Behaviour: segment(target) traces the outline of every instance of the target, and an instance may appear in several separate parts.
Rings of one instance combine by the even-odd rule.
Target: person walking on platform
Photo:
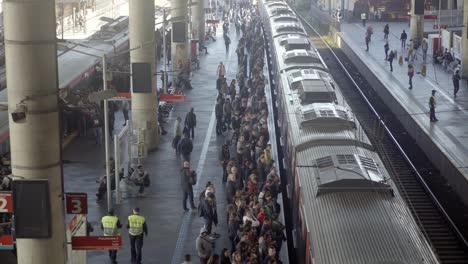
[[[202,199],[200,205],[199,204],[200,210],[200,217],[204,218],[205,227],[211,239],[215,239],[219,237],[214,234],[212,234],[212,227],[213,223],[216,227],[218,223],[218,217],[216,207],[216,202],[214,193],[210,192],[206,193],[206,197]]]
[[[172,144],[172,147],[176,150],[176,154],[179,154],[178,146],[180,139],[181,141],[182,133],[182,129],[181,118],[179,115],[176,119],[174,129],[174,136]]]
[[[185,127],[187,128],[189,136],[191,133],[191,137],[193,140],[194,136],[194,129],[196,126],[196,116],[194,112],[194,108],[192,107],[188,113],[186,114],[185,121]]]
[[[221,100],[219,99],[218,98],[215,107],[216,126],[216,135],[221,135],[223,132],[223,104],[221,104]]]
[[[229,48],[231,41],[228,35],[226,34],[225,33],[224,38],[226,50],[226,54],[230,53],[229,52]]]
[[[459,70],[457,69],[454,74],[452,78],[454,87],[454,97],[455,99],[459,90],[460,84],[460,80],[461,78],[459,74]]]
[[[409,79],[409,89],[411,90],[413,88],[412,85],[412,79],[414,76],[414,68],[412,64],[408,64],[408,72],[407,72]]]
[[[217,68],[217,73],[218,79],[224,79],[224,77],[226,73],[225,67],[223,63],[224,62],[220,62],[220,63]]]
[[[430,117],[430,122],[437,122],[438,120],[435,115],[436,101],[436,96],[435,98],[436,90],[432,90],[432,94],[429,99]]]
[[[406,33],[404,29],[403,32],[401,34],[400,38],[401,42],[401,46],[402,48],[406,48],[407,33]]]
[[[387,40],[384,45],[385,55],[385,60],[388,60],[388,56],[389,46],[388,40]]]
[[[383,31],[384,33],[384,40],[388,40],[389,30],[389,24],[386,24]]]
[[[361,14],[362,26],[365,27],[366,25],[367,16],[365,12],[364,12],[362,13]]]
[[[393,72],[393,61],[395,58],[396,57],[396,53],[394,51],[390,51],[390,54],[388,55],[388,59],[390,66],[390,71]]]
[[[211,256],[213,249],[213,241],[209,238],[208,234],[209,234],[205,228],[202,228],[199,235],[196,240],[196,247],[198,255],[200,259],[200,263],[203,264],[207,264],[208,260]]]
[[[369,51],[370,35],[368,34],[366,34],[365,39],[366,47],[366,51]]]
[[[101,227],[105,236],[120,236],[120,232],[119,230],[122,226],[117,216],[114,215],[114,210],[110,209],[108,213],[108,215],[102,217],[101,222]],[[109,259],[110,257],[112,263],[117,263],[117,250],[109,250]]]
[[[423,38],[422,42],[421,43],[421,47],[423,54],[423,61],[426,62],[428,47],[428,42],[426,38]]]
[[[183,139],[179,141],[179,143],[177,147],[178,153],[181,153],[185,161],[190,161],[190,157],[191,153],[193,150],[193,143],[191,139],[190,140],[189,135],[188,133],[184,133],[184,137]]]
[[[142,260],[143,235],[143,232],[147,237],[148,233],[148,229],[146,224],[145,217],[140,215],[140,209],[137,207],[133,209],[133,215],[128,216],[128,220],[127,227],[129,234],[131,250],[131,264],[141,264]]]
[[[188,161],[184,161],[182,170],[181,171],[181,185],[183,192],[183,209],[184,211],[188,211],[186,204],[187,200],[188,199],[189,199],[192,211],[196,209],[194,202],[193,195],[193,188],[192,186],[196,184],[196,172],[191,170],[190,167],[190,162]]]

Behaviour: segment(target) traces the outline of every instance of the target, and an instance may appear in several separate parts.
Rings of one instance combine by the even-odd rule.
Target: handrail
[[[410,166],[413,171],[417,176],[432,199],[438,208],[446,218],[457,235],[462,241],[464,245],[468,248],[468,242],[445,210],[442,205],[431,190],[424,179],[420,174],[406,153],[398,142],[381,117],[377,112],[365,95],[362,90],[356,82],[338,57],[333,50],[314,27],[296,10],[293,8],[296,13],[304,22],[308,26],[316,33],[330,51],[353,84],[357,89],[381,124],[384,128],[386,133],[397,147],[399,151],[403,156],[406,161]]]

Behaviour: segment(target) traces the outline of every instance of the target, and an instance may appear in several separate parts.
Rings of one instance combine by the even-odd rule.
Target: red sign
[[[72,238],[72,249],[75,250],[120,250],[122,246],[122,240],[121,236],[76,236]]]
[[[11,192],[0,192],[0,213],[12,213],[13,211],[12,195]]]
[[[116,97],[112,97],[115,99],[118,99],[123,98],[127,99],[131,98],[131,93],[118,93]]]
[[[219,22],[219,20],[217,19],[213,19],[215,20],[206,20],[206,23],[209,24],[218,24]]]
[[[160,101],[165,102],[184,102],[185,100],[185,95],[179,94],[161,94],[160,97]]]
[[[88,213],[87,202],[87,194],[85,193],[66,193],[66,208],[67,214],[86,214]]]
[[[2,235],[4,236],[0,236],[0,250],[11,250],[13,249],[14,241],[12,235]]]

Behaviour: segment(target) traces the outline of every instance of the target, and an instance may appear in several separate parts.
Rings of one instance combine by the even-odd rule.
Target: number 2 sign
[[[66,208],[67,214],[87,214],[87,194],[85,193],[66,193]]]
[[[0,192],[0,213],[12,213],[13,211],[12,195],[11,192]]]

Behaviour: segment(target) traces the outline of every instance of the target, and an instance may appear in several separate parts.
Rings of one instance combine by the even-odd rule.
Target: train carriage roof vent
[[[299,39],[304,39],[308,41],[307,37],[304,36],[300,34],[294,33],[290,33],[292,34],[287,34],[279,36],[278,39],[280,45],[283,46],[287,44],[288,40]],[[310,46],[310,41],[309,44]]]
[[[292,14],[283,14],[278,16],[274,18],[273,17],[274,22],[298,22],[298,20],[296,16]]]
[[[285,47],[286,51],[301,49],[306,50],[310,50],[311,48],[311,46],[309,40],[305,38],[296,38],[292,39],[287,39],[285,43]]]
[[[315,160],[316,178],[318,188],[317,195],[335,192],[343,192],[382,191],[391,193],[391,188],[385,181],[384,177],[374,177],[367,174],[366,167],[368,165],[362,165],[362,158],[366,159],[365,163],[374,164],[370,167],[374,166],[378,174],[378,170],[373,159],[366,158],[352,154],[338,154],[340,155],[326,156]]]
[[[296,23],[286,23],[278,25],[275,28],[276,33],[288,33],[295,32],[304,33],[304,31],[300,24]]]
[[[301,128],[306,128],[311,127],[318,126],[325,127],[323,126],[349,129],[354,129],[356,125],[353,115],[345,108],[341,106],[330,103],[315,103],[305,106],[301,106],[299,110],[300,112],[300,122]]]
[[[283,59],[285,63],[304,63],[304,64],[316,62],[320,62],[320,58],[318,57],[317,53],[314,52],[309,50],[299,49],[301,50],[294,50],[288,51],[283,54]]]
[[[282,6],[277,8],[273,10],[272,11],[272,15],[276,16],[286,14],[294,14],[294,13],[289,7],[285,6]]]

